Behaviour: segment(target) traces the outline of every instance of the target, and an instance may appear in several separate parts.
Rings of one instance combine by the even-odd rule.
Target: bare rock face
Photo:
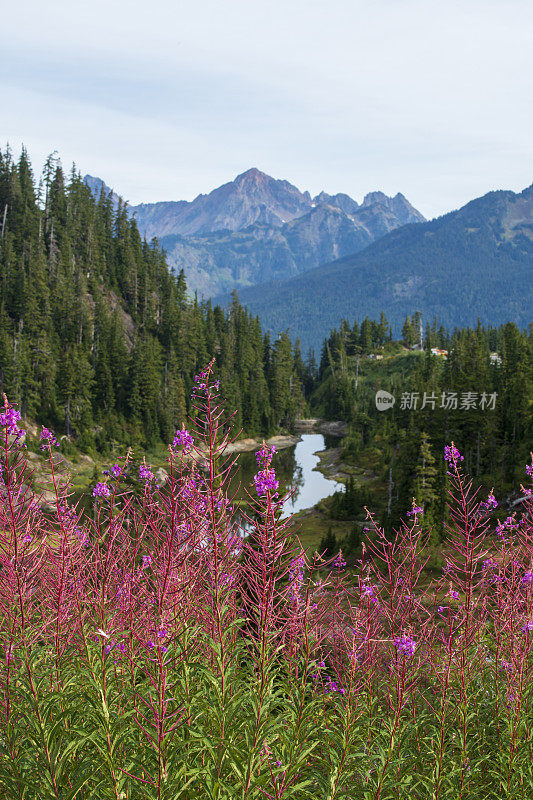
[[[163,486],[168,480],[169,474],[164,468],[161,467],[156,470],[155,476],[159,486]]]
[[[200,194],[190,203],[182,201],[134,206],[131,210],[137,221],[140,231],[149,239],[155,236],[160,237],[175,234],[186,236],[210,233],[221,230],[238,231],[254,224],[268,225],[278,227],[286,222],[305,213],[311,208],[312,202],[308,192],[303,193],[287,181],[275,179],[253,167],[206,195]]]

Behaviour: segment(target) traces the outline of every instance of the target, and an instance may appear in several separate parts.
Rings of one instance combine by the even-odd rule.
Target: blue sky
[[[194,198],[253,166],[311,191],[346,192],[359,201],[367,191],[403,192],[428,218],[447,212],[492,189],[521,189],[533,182],[533,94],[532,90],[533,10],[532,0],[321,0],[250,0],[146,1],[25,0],[2,9],[1,75],[2,145],[8,141],[16,153],[24,142],[38,171],[49,151],[58,150],[66,167],[74,160],[81,171],[100,176],[132,203]]]

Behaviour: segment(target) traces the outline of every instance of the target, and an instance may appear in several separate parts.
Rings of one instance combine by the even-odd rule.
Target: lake
[[[300,442],[293,446],[279,450],[275,453],[272,463],[277,478],[280,482],[279,493],[284,494],[293,487],[294,491],[291,498],[285,505],[285,511],[287,515],[312,507],[322,499],[343,488],[343,484],[334,480],[330,480],[314,468],[319,464],[319,458],[314,454],[318,451],[337,446],[339,441],[337,437],[314,434],[302,434]],[[254,452],[247,452],[239,454],[237,470],[232,481],[232,487],[242,499],[246,496],[245,488],[255,496],[253,484],[253,476],[258,471]]]

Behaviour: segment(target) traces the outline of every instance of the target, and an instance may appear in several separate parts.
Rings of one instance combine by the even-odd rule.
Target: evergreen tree
[[[332,558],[336,554],[338,550],[336,537],[332,530],[330,526],[327,533],[321,540],[318,551],[326,560]]]

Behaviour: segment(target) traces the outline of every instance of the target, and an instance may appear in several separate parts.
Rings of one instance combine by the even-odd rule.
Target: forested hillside
[[[403,343],[390,341],[388,323],[383,313],[379,321],[366,320],[351,325],[344,321],[338,329],[333,330],[323,346],[317,382],[311,400],[314,411],[334,419],[343,418],[350,421],[350,433],[344,443],[344,457],[349,463],[365,466],[376,475],[375,495],[363,499],[373,509],[381,509],[386,525],[396,525],[409,508],[414,496],[423,509],[425,523],[434,522],[441,531],[446,509],[446,463],[442,458],[444,447],[453,441],[464,457],[464,467],[477,483],[496,487],[499,497],[516,489],[524,479],[523,467],[533,446],[533,325],[523,332],[515,324],[447,330],[436,322],[423,331],[424,351],[414,351],[410,349],[420,336],[419,313],[406,319],[402,327]],[[395,399],[385,410],[378,410],[375,400],[378,390],[389,392]],[[354,513],[362,510],[361,496],[355,497]]]
[[[509,191],[492,192],[469,203],[461,209],[429,222],[404,226],[388,234],[359,253],[322,266],[286,281],[243,290],[239,295],[253,313],[259,314],[264,326],[273,330],[289,328],[293,336],[300,337],[303,347],[319,347],[322,340],[341,318],[361,318],[366,314],[376,316],[384,309],[397,335],[404,318],[413,309],[419,309],[427,320],[436,316],[444,325],[475,325],[478,317],[487,325],[498,325],[511,320],[521,327],[530,323],[533,306],[533,185],[519,194]]]
[[[83,447],[104,450],[113,439],[121,443],[167,441],[190,409],[189,397],[195,374],[214,356],[229,411],[237,409],[236,424],[250,434],[266,433],[287,425],[303,406],[302,381],[304,370],[299,354],[285,333],[273,341],[263,335],[259,322],[240,306],[236,298],[227,311],[188,298],[184,277],[172,275],[158,246],[142,240],[135,221],[129,218],[125,206],[103,195],[97,202],[74,167],[67,178],[56,156],[49,156],[37,187],[26,151],[15,162],[9,150],[0,154],[0,390],[19,406],[25,417],[51,426]]]

